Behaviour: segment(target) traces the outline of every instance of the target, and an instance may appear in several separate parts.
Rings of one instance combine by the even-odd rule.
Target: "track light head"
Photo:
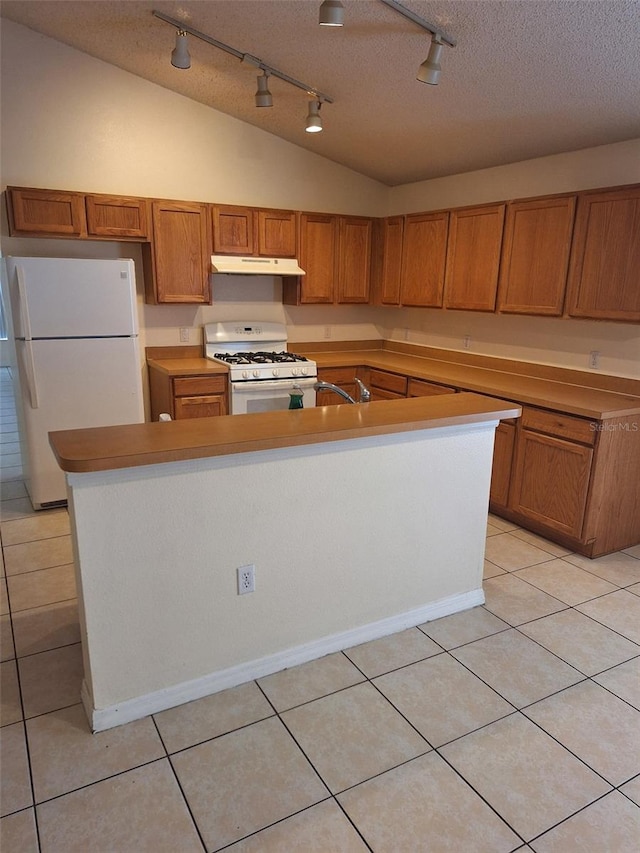
[[[187,33],[183,30],[178,30],[176,34],[176,45],[171,55],[171,64],[175,67],[181,69],[189,69],[191,66],[191,58],[188,49],[188,38]]]
[[[439,81],[441,72],[440,59],[443,48],[443,44],[439,35],[433,34],[427,59],[421,65],[418,71],[417,78],[418,81],[433,85],[437,85]]]
[[[273,98],[271,93],[268,88],[268,74],[265,70],[262,75],[257,77],[257,85],[258,87],[255,96],[255,101],[256,107],[273,107]]]
[[[322,120],[319,114],[321,103],[319,100],[309,100],[309,110],[306,121],[306,132],[313,133],[322,131]]]
[[[342,27],[344,24],[344,8],[341,0],[324,0],[320,6],[319,15],[319,23],[321,26],[334,27]]]

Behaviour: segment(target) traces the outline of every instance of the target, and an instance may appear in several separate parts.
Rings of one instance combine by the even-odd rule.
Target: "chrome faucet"
[[[363,403],[369,402],[371,396],[370,392],[362,382],[360,379],[356,378],[355,381],[359,390],[359,398],[357,401],[343,389],[334,384],[321,381],[315,383],[314,388],[316,391],[323,390],[333,391],[350,404]]]

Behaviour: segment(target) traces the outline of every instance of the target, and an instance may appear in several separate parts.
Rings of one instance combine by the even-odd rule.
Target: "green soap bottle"
[[[303,409],[303,392],[299,385],[294,384],[290,392],[289,409]]]

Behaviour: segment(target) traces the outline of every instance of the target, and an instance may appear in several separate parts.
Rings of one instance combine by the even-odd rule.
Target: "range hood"
[[[213,255],[211,259],[211,271],[215,273],[245,275],[261,275],[294,276],[305,275],[305,271],[301,269],[296,259],[248,257],[221,255]]]

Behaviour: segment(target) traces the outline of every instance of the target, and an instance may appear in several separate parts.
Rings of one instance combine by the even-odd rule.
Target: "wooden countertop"
[[[354,350],[335,352],[304,352],[307,356],[315,360],[320,367],[355,366],[363,365],[449,385],[470,391],[595,419],[602,420],[640,413],[640,397],[541,378],[400,353],[384,350]]]
[[[295,446],[483,422],[518,417],[521,410],[519,406],[475,394],[461,394],[406,399],[358,405],[348,404],[297,410],[214,417],[51,432],[49,440],[60,467],[67,472],[84,473]]]
[[[148,364],[161,372],[171,376],[206,375],[217,374],[228,375],[228,367],[224,364],[202,357],[187,357],[185,358],[150,358],[146,360]]]
[[[352,346],[348,349],[331,351],[312,351],[305,347],[300,350],[321,367],[362,366],[395,372],[417,378],[453,386],[468,391],[600,420],[640,414],[640,397],[578,384],[445,360],[424,355],[411,355],[389,349],[369,348],[357,349]],[[228,373],[227,367],[202,357],[176,358],[149,358],[149,365],[171,376],[219,373]]]

